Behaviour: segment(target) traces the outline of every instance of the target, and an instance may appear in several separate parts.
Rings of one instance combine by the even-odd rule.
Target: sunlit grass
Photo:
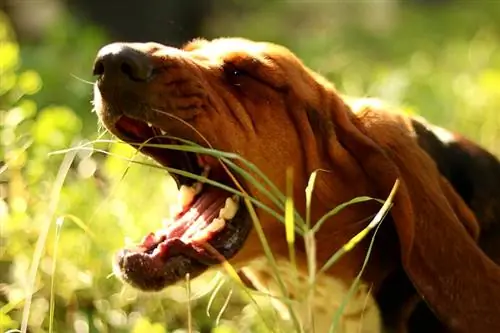
[[[60,168],[55,182],[52,189],[50,198],[51,198],[43,226],[36,245],[29,273],[30,282],[26,291],[26,298],[23,311],[21,326],[21,332],[26,333],[28,328],[28,321],[32,296],[34,292],[36,276],[37,276],[40,262],[43,254],[51,224],[54,219],[55,213],[58,203],[59,195],[65,179],[74,158],[77,153],[73,151],[66,154]]]
[[[67,22],[58,26],[57,33],[46,38],[37,47],[26,48],[4,34],[10,31],[4,15],[0,14],[0,46],[3,60],[13,58],[13,67],[2,66],[0,76],[5,79],[0,98],[1,155],[5,158],[0,166],[0,190],[5,190],[5,179],[15,190],[0,198],[0,205],[7,206],[0,232],[9,240],[0,244],[1,262],[9,264],[3,276],[6,300],[0,303],[0,330],[19,326],[23,306],[29,298],[32,318],[45,311],[45,302],[54,299],[55,313],[48,315],[60,331],[73,331],[79,315],[88,310],[88,322],[101,323],[93,331],[119,333],[132,331],[136,333],[172,331],[177,326],[163,311],[182,312],[174,321],[185,320],[186,306],[170,300],[162,305],[160,299],[171,297],[171,293],[161,293],[157,296],[140,296],[124,287],[122,293],[115,293],[122,283],[108,278],[109,256],[125,232],[134,235],[164,211],[156,205],[146,212],[137,204],[143,193],[124,197],[122,191],[143,191],[153,181],[136,176],[135,170],[160,169],[139,159],[117,179],[117,168],[100,170],[106,176],[113,176],[103,192],[72,169],[64,186],[59,208],[51,220],[51,229],[55,226],[54,219],[64,215],[65,223],[59,234],[60,241],[58,253],[50,252],[55,233],[50,230],[41,260],[46,263],[57,256],[57,278],[49,274],[53,268],[40,266],[38,278],[28,298],[24,291],[26,280],[32,281],[25,263],[33,254],[36,241],[45,225],[48,209],[53,197],[50,192],[61,156],[47,159],[46,151],[69,146],[71,142],[95,133],[95,115],[89,112],[90,82],[82,83],[87,78],[91,81],[90,68],[95,52],[105,42],[94,30]],[[293,16],[309,4],[263,2],[256,12],[248,13],[242,21],[241,15],[223,15],[207,26],[214,36],[229,30],[236,35],[250,36],[256,39],[277,41],[290,47],[312,68],[329,77],[342,92],[355,96],[378,96],[412,114],[418,113],[435,123],[462,133],[494,152],[499,153],[499,70],[498,35],[495,31],[497,6],[492,3],[466,7],[450,3],[430,11],[425,6],[398,6],[397,21],[392,30],[385,31],[383,35],[343,25],[339,30],[331,19],[319,20],[315,12],[310,10],[304,17],[308,29],[292,29],[295,21],[282,19]],[[303,219],[306,227],[302,229],[299,217],[295,217],[297,232],[294,242],[304,242],[307,253],[308,282],[312,287],[321,267],[316,267],[314,232],[310,229],[318,225],[318,221],[311,221],[307,210]],[[253,171],[260,185],[271,194],[269,208],[274,217],[286,225],[285,206],[287,194],[275,190]],[[257,308],[265,294],[247,291],[225,273],[219,289],[222,295],[227,287],[234,285],[233,299],[250,293],[260,299],[253,304],[251,297],[243,297]],[[43,81],[43,89],[34,96],[17,78],[35,68]],[[193,321],[199,322],[204,315],[195,314],[212,285],[208,285],[200,292],[193,281],[192,300]],[[78,284],[65,290],[64,286],[83,273],[93,278],[92,284]],[[237,171],[237,167],[251,168],[228,157],[225,164],[246,181],[251,181]],[[47,320],[29,322],[30,330],[34,332],[47,331]],[[71,251],[72,242],[87,242],[88,254]],[[123,323],[109,320],[119,313],[125,313],[131,318],[124,328]],[[54,103],[67,107],[63,122],[56,109],[48,106]],[[214,317],[220,305],[214,292],[210,318]],[[28,210],[19,212],[16,207],[18,199],[26,199]],[[124,160],[123,156],[110,156],[98,161],[104,165],[110,160]],[[79,309],[78,303],[93,302],[90,309]],[[66,47],[77,38],[80,42],[78,49]],[[149,325],[149,320],[163,323],[164,331],[158,330],[159,324]],[[311,174],[310,185],[314,183],[315,174],[329,171],[321,170]],[[127,205],[127,211],[121,214],[115,213]],[[84,202],[76,187],[87,196]],[[8,54],[19,47],[19,55]],[[162,308],[159,316],[155,311],[157,306]],[[18,193],[25,185],[27,193]],[[353,198],[353,205],[363,198]],[[461,22],[460,28],[456,30],[456,22]],[[70,221],[67,211],[75,218]],[[52,278],[56,287],[50,287]],[[62,140],[54,144],[53,138]]]
[[[235,154],[223,152],[212,149],[201,147],[191,142],[184,141],[185,145],[143,144],[137,147],[148,146],[210,155],[217,158],[227,167],[230,173],[235,172],[241,177],[248,181],[275,203],[283,214],[278,220],[284,223],[286,238],[289,248],[289,259],[297,274],[295,247],[296,234],[302,236],[306,249],[309,283],[309,291],[305,298],[309,306],[306,327],[314,322],[312,305],[316,273],[322,274],[346,253],[362,240],[373,229],[378,226],[390,207],[393,197],[398,185],[397,181],[386,202],[368,197],[355,198],[334,208],[314,223],[310,220],[311,201],[317,173],[329,171],[319,170],[311,174],[306,190],[306,216],[304,220],[296,211],[293,200],[293,175],[290,168],[286,173],[287,185],[286,194],[279,193],[277,188],[256,166]],[[319,232],[321,227],[326,221],[348,206],[364,202],[375,199],[383,204],[379,212],[366,227],[350,241],[330,257],[326,264],[317,271],[315,233]],[[262,245],[266,258],[280,288],[280,295],[271,295],[280,299],[288,309],[291,316],[294,328],[298,332],[304,331],[304,324],[299,319],[300,315],[296,313],[293,304],[296,300],[288,299],[289,286],[285,285],[280,275],[277,262],[269,244],[259,219],[253,207],[254,204],[275,216],[279,214],[256,199],[250,196],[239,183],[235,186],[239,191],[205,177],[187,172],[146,162],[127,159],[131,163],[162,168],[169,172],[187,177],[222,188],[240,196],[247,207]],[[234,286],[244,290],[253,304],[257,305],[250,292],[244,288],[235,268],[208,244],[204,247],[221,261],[223,269],[234,283],[215,321],[217,324],[228,303],[233,291]],[[342,312],[358,285],[359,279],[368,260],[373,239],[362,269],[350,288],[336,315],[332,320],[331,333],[335,330]],[[90,145],[115,142],[112,140],[97,140],[78,147],[56,153],[67,153],[75,149],[92,149],[96,152],[110,154],[106,151],[93,149]],[[220,289],[223,282],[216,284],[211,298],[207,306],[207,314],[216,294]],[[244,166],[249,167],[253,173],[258,175],[261,179],[256,179],[251,173],[236,165],[233,160],[241,162]],[[188,302],[188,328],[192,330],[190,300]],[[259,184],[263,181],[273,189],[271,193]],[[189,299],[191,299],[189,278],[187,284]],[[297,228],[297,220],[301,221],[300,228]],[[265,323],[271,330],[272,324]],[[237,183],[237,178],[233,176],[233,180]]]
[[[52,333],[54,329],[54,323],[55,303],[55,299],[54,294],[55,290],[56,276],[55,272],[56,272],[58,252],[58,247],[62,228],[64,220],[61,216],[56,221],[56,227],[55,231],[56,235],[54,239],[54,248],[51,277],[50,296],[49,322],[49,333]]]

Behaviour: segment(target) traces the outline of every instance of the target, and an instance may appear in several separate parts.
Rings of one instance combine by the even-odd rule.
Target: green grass
[[[287,170],[288,188],[286,195],[279,193],[278,198],[285,198],[284,217],[278,220],[284,223],[290,252],[290,259],[295,267],[295,237],[296,233],[304,237],[310,277],[310,291],[314,290],[316,263],[316,254],[315,233],[319,232],[321,227],[326,220],[333,217],[343,209],[351,205],[376,199],[366,197],[354,198],[350,201],[334,208],[312,224],[310,220],[310,202],[316,176],[316,171],[311,175],[307,189],[307,199],[306,224],[302,223],[301,227],[296,227],[295,216],[299,217],[300,222],[304,220],[295,209],[291,192],[293,182],[291,170]],[[239,184],[235,185],[240,191],[235,190],[228,186],[205,177],[180,170],[130,159],[130,162],[162,169],[172,174],[177,174],[218,187],[238,195],[243,199],[249,211],[271,269],[279,284],[281,293],[280,298],[287,306],[291,314],[294,326],[297,333],[302,331],[297,314],[291,305],[294,301],[287,298],[288,292],[287,287],[282,280],[278,268],[275,256],[272,251],[261,224],[254,209],[254,205],[275,216],[278,214],[262,203],[245,192],[244,187]],[[238,161],[265,180],[270,187],[279,192],[275,184],[269,179],[253,164],[247,161],[237,154],[218,151],[214,149],[206,148],[176,137],[168,137],[186,143],[186,145],[140,144],[138,148],[145,146],[204,154],[217,158],[227,169],[229,173],[237,172],[249,182],[279,204],[279,199],[273,196],[264,188],[260,186],[261,180],[254,178],[249,171],[237,166],[232,161]],[[367,226],[327,260],[326,264],[318,270],[322,275],[337,261],[354,247],[376,227],[378,226],[387,213],[398,185],[398,180],[387,200],[383,204],[379,212]],[[347,298],[342,302],[341,309],[332,324],[331,332],[334,332],[343,309],[356,289],[365,266],[368,260],[371,246],[362,269],[350,289]],[[223,266],[227,274],[234,279],[239,287],[243,288],[234,268],[226,261]],[[85,145],[57,152],[67,154],[73,158],[75,152],[91,144],[101,143],[104,141],[93,141]],[[191,327],[191,315],[188,315],[188,326]],[[246,291],[247,295],[251,298],[251,293]],[[190,284],[187,283],[189,293]],[[313,303],[310,298],[308,304]],[[187,314],[191,314],[190,307]],[[231,176],[236,181],[237,177]],[[102,150],[98,152],[107,153]],[[226,301],[224,307],[228,306]],[[256,304],[255,299],[252,304]],[[312,309],[308,310],[312,314]]]
[[[168,205],[175,197],[174,183],[162,168],[137,155],[134,149],[101,136],[96,140],[96,117],[91,111],[91,65],[95,52],[107,40],[96,28],[84,26],[67,17],[60,22],[40,45],[18,45],[5,17],[0,14],[0,159],[6,164],[0,165],[0,332],[28,326],[31,332],[135,332],[170,332],[191,325],[194,331],[213,332],[267,332],[279,327],[285,332],[289,326],[279,320],[269,304],[269,296],[241,289],[231,266],[224,265],[224,275],[209,273],[184,284],[153,294],[140,293],[124,285],[110,274],[112,257],[116,250],[137,240],[137,236],[158,228],[161,218],[169,215]],[[406,112],[421,114],[433,122],[467,135],[495,153],[499,154],[500,95],[499,4],[478,2],[472,7],[457,3],[428,10],[417,6],[404,6],[394,28],[383,34],[374,33],[358,25],[333,26],[335,19],[323,19],[330,11],[312,9],[332,4],[310,4],[269,1],[244,17],[222,14],[207,26],[207,34],[222,35],[232,34],[280,42],[290,47],[313,69],[330,78],[342,92],[350,95],[380,97]],[[267,207],[236,189],[246,202],[275,216],[287,230],[291,261],[294,257],[292,243],[306,243],[309,284],[314,285],[314,278],[325,267],[316,267],[314,235],[327,219],[312,222],[307,210],[305,216],[290,213],[297,203],[289,201],[288,190],[281,194],[258,170],[235,155],[206,149],[201,152],[219,157],[229,169],[246,181],[255,182],[271,204]],[[64,177],[58,175],[66,155],[75,153],[75,158]],[[316,175],[325,169],[312,174],[306,193],[306,207],[310,205]],[[345,206],[373,199],[362,196],[335,208],[328,215],[334,215]],[[186,143],[169,149],[200,149]],[[83,147],[63,154],[53,154],[69,147]],[[344,249],[329,260],[334,263],[341,254]],[[261,234],[264,248],[267,240]],[[29,308],[29,316],[22,312]],[[78,37],[78,48],[73,47]]]

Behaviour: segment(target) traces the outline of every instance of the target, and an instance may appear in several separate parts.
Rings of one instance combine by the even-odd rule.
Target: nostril
[[[120,71],[133,81],[144,81],[148,80],[151,76],[153,70],[149,56],[141,54],[136,54],[132,53],[127,56],[123,57],[122,61],[120,65]]]
[[[121,72],[123,73],[130,78],[137,81],[141,80],[141,76],[146,78],[149,76],[146,72],[146,75],[141,75],[140,71],[134,68],[131,64],[127,63],[122,63],[120,67]]]
[[[94,64],[93,73],[94,75],[103,76],[107,79],[125,79],[133,81],[148,81],[151,77],[154,69],[152,59],[150,55],[125,44],[111,44],[101,49]]]
[[[102,62],[103,61],[97,60],[94,65],[93,70],[93,75],[99,75],[99,76],[104,74],[104,66]]]

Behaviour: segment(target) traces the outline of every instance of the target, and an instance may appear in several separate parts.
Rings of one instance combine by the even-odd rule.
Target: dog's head
[[[276,218],[283,215],[281,197],[276,192],[285,193],[287,169],[293,169],[293,198],[298,211],[303,214],[305,210],[305,188],[311,173],[320,168],[312,201],[311,217],[314,222],[338,204],[362,195],[386,197],[397,178],[402,181],[391,214],[399,239],[392,240],[401,253],[377,253],[380,262],[400,261],[419,291],[446,322],[457,328],[471,328],[470,315],[460,303],[471,301],[484,312],[488,297],[473,279],[486,279],[488,284],[500,280],[498,271],[481,252],[470,235],[478,231],[473,215],[440,174],[431,158],[418,146],[408,119],[368,108],[355,114],[324,78],[306,68],[297,57],[284,47],[240,39],[218,39],[211,42],[200,40],[178,49],[153,43],[139,44],[111,44],[100,50],[93,69],[96,76],[94,107],[102,122],[111,133],[131,144],[149,143],[139,149],[161,164],[182,171],[175,177],[181,188],[180,210],[173,223],[160,232],[150,234],[137,247],[121,250],[117,259],[120,275],[131,284],[146,290],[160,289],[181,279],[187,272],[194,276],[223,259],[244,261],[263,254],[262,247],[253,228],[249,213],[241,199],[233,197],[234,189],[242,190],[259,202],[257,214],[274,253],[286,255],[285,227]],[[328,221],[316,235],[319,263],[324,262],[336,250],[364,227],[380,206],[374,202],[345,209]],[[233,180],[218,159],[204,154],[166,149],[160,145],[186,142],[237,154],[260,170],[274,185],[265,182],[259,173],[240,160],[230,160],[238,167],[245,169],[257,181],[251,181],[239,172]],[[361,266],[367,248],[361,245],[337,265],[336,273],[352,278]],[[202,185],[186,176],[185,171],[204,176],[227,187],[221,189],[208,182]],[[383,277],[385,268],[371,264],[372,279]],[[233,168],[226,160],[225,167]]]
[[[283,253],[287,251],[283,226],[276,217],[283,215],[281,198],[272,187],[284,194],[287,169],[292,169],[295,202],[300,211],[304,211],[304,190],[310,174],[317,169],[329,169],[326,147],[318,148],[329,143],[317,141],[316,126],[324,127],[325,131],[334,131],[330,124],[322,124],[316,110],[329,108],[333,96],[341,108],[343,103],[330,90],[330,84],[304,66],[299,59],[284,47],[268,43],[258,43],[240,39],[221,39],[210,42],[201,40],[192,42],[180,50],[152,43],[144,44],[111,44],[101,49],[95,62],[94,73],[99,76],[95,88],[95,108],[102,122],[110,132],[127,142],[140,144],[146,141],[150,144],[179,144],[186,140],[203,146],[237,154],[255,165],[274,185],[266,184],[258,174],[241,161],[233,160],[235,164],[247,170],[257,181],[250,181],[234,172],[242,188],[237,187],[217,159],[206,155],[182,152],[158,147],[145,146],[140,149],[163,165],[201,175],[235,189],[242,190],[270,209],[257,209],[259,218],[274,250]],[[148,235],[137,248],[122,251],[118,258],[121,275],[132,284],[144,289],[159,289],[180,279],[188,272],[193,276],[220,261],[201,244],[208,243],[227,259],[235,257],[244,261],[262,255],[261,243],[252,231],[252,223],[243,202],[231,193],[207,184],[202,185],[184,175],[173,174],[181,188],[183,208],[166,232]],[[335,187],[344,187],[343,192],[333,195],[318,182],[316,193],[324,195],[324,207],[329,208],[369,191],[365,183],[359,182],[361,175],[359,169],[336,170],[344,174]],[[338,240],[334,243],[339,247],[354,234],[354,229],[346,233],[336,233]],[[313,218],[318,218],[325,210],[318,201],[314,200]],[[221,219],[219,215],[225,204],[236,213]],[[352,211],[351,221],[358,222],[373,213],[356,214]],[[261,183],[265,191],[256,187],[255,182]],[[329,246],[325,253],[333,251],[333,246]]]

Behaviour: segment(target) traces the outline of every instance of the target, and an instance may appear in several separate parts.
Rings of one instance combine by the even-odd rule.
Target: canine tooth
[[[163,135],[167,135],[167,132],[161,129],[160,130],[161,134]]]
[[[224,227],[226,222],[224,219],[220,218],[215,218],[204,230],[210,231],[212,232],[216,232],[220,230]]]
[[[226,220],[230,220],[230,219],[234,218],[239,207],[238,201],[233,200],[231,197],[228,197],[225,202],[225,206],[220,210],[219,214],[219,218],[222,218]]]
[[[193,200],[197,193],[196,189],[193,187],[182,185],[178,193],[178,197],[177,198],[178,204],[184,207],[188,206]]]
[[[152,127],[152,124],[148,122],[147,121],[147,125],[150,127]]]

